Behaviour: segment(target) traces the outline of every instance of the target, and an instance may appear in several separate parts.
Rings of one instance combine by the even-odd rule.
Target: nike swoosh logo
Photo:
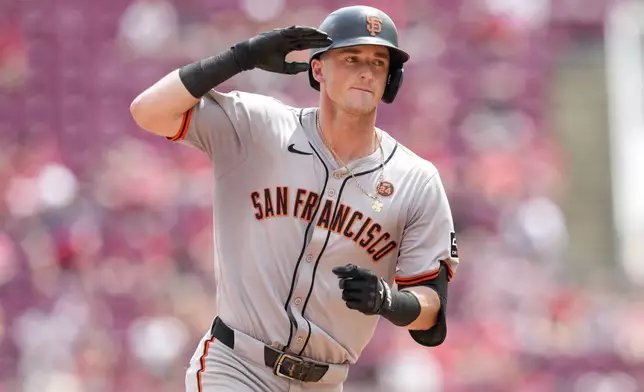
[[[288,147],[288,151],[292,153],[303,155],[314,155],[311,153],[309,153],[298,150],[294,148],[294,144],[290,144]]]

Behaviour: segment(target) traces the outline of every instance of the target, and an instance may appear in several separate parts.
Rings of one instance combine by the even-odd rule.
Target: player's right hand
[[[342,298],[346,303],[347,307],[351,309],[357,310],[364,314],[369,315],[379,314],[383,310],[387,310],[391,303],[391,290],[388,285],[382,278],[378,277],[374,271],[351,264],[335,267],[331,270],[339,279],[339,286],[342,291]]]
[[[257,68],[272,72],[284,74],[295,74],[307,71],[309,67],[308,63],[298,62],[287,62],[285,58],[290,52],[315,48],[322,48],[331,45],[333,41],[326,33],[311,27],[291,26],[290,27],[263,32],[248,40],[240,42],[234,46],[235,59],[242,70]]]

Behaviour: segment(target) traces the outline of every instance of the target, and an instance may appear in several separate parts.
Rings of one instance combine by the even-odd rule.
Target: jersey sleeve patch
[[[458,251],[458,247],[456,241],[456,235],[454,231],[450,232],[450,254],[451,258],[458,258],[459,256]]]
[[[183,114],[181,126],[175,135],[171,137],[166,137],[167,140],[174,141],[179,141],[184,139],[190,124],[191,119],[194,108],[191,108]]]

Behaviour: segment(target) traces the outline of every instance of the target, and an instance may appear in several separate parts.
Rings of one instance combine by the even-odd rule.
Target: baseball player
[[[131,104],[132,116],[141,128],[203,151],[212,160],[214,177],[214,218],[218,315],[196,349],[185,376],[187,392],[290,391],[341,391],[350,365],[356,362],[371,338],[380,317],[408,331],[412,339],[428,348],[442,343],[446,336],[447,285],[458,265],[458,253],[449,203],[436,167],[397,142],[391,135],[375,126],[377,105],[393,102],[403,81],[403,65],[410,56],[398,46],[398,34],[392,19],[379,9],[354,5],[332,12],[317,29],[296,26],[268,31],[232,46],[228,51],[174,70],[139,95]],[[311,86],[319,91],[319,107],[298,109],[267,96],[239,91],[219,92],[215,87],[235,75],[254,68],[284,74],[308,73]],[[310,62],[304,63],[284,61],[289,52],[310,49]]]

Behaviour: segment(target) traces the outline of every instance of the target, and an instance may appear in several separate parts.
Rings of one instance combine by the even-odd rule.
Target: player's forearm
[[[178,70],[175,70],[164,77],[137,96],[131,104],[130,109],[131,114],[136,123],[142,128],[153,133],[163,136],[171,136],[175,134],[179,128],[181,124],[183,114],[197,103],[199,100],[191,95],[185,87],[179,76]]]
[[[421,310],[419,315],[412,323],[407,326],[408,330],[428,330],[436,324],[438,314],[440,310],[440,299],[437,293],[432,288],[423,286],[416,286],[405,289],[415,294],[419,301]]]

